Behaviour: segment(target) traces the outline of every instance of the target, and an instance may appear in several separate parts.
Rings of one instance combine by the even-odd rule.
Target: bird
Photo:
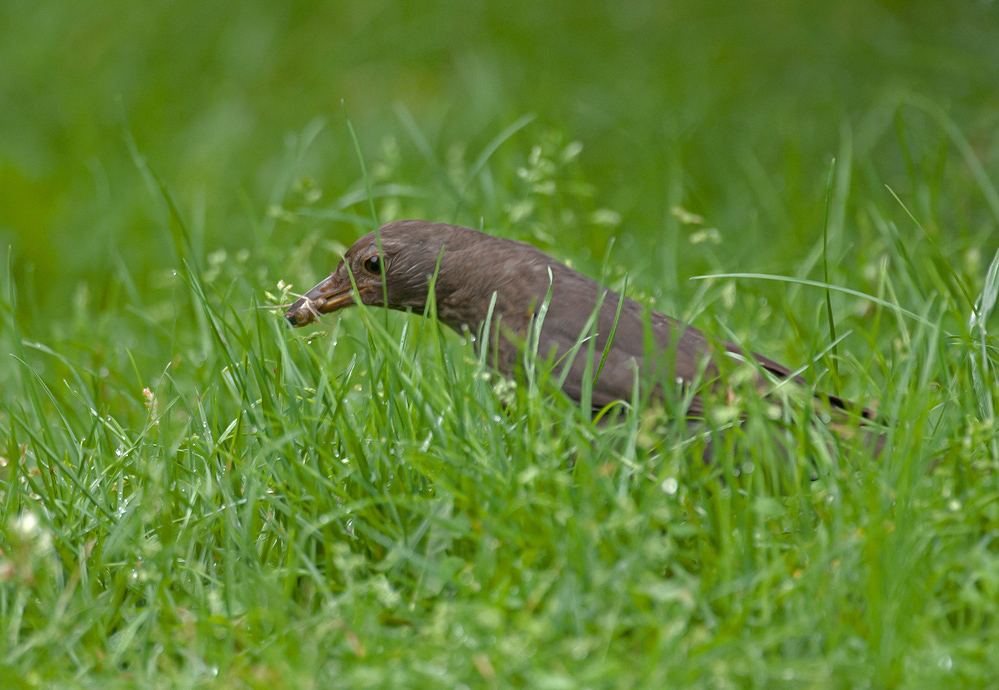
[[[284,316],[292,326],[304,326],[327,314],[358,304],[427,314],[431,287],[437,320],[459,333],[472,335],[477,348],[487,347],[487,362],[502,374],[515,379],[522,367],[524,347],[537,347],[537,356],[551,358],[565,394],[578,404],[588,400],[594,411],[631,400],[638,381],[651,382],[651,395],[663,398],[669,385],[692,390],[685,414],[691,419],[705,417],[712,400],[732,399],[736,392],[726,379],[725,358],[751,366],[751,386],[765,396],[783,381],[807,387],[803,378],[774,360],[721,339],[710,338],[699,329],[619,294],[527,243],[499,237],[466,227],[420,220],[398,220],[366,234],[349,247],[332,274],[303,295],[288,308]],[[876,413],[833,394],[814,393],[814,399],[825,408],[856,419],[856,426],[874,425]],[[593,340],[593,355],[587,356],[585,347]],[[877,440],[878,453],[883,441]]]

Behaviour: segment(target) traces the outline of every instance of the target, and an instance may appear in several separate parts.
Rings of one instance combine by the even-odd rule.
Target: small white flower
[[[19,516],[15,522],[14,527],[15,532],[25,541],[33,539],[39,533],[40,525],[38,518],[35,514],[29,511],[25,511]]]

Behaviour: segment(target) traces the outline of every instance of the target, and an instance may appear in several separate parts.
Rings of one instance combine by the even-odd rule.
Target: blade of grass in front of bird
[[[625,294],[627,290],[628,277],[626,274],[616,309],[614,318],[611,329],[608,335],[594,379],[594,385],[596,384],[607,360],[615,339],[625,299]]]
[[[973,335],[977,335],[980,349],[977,354],[980,360],[973,353],[970,359],[972,376],[980,411],[984,420],[994,420],[995,412],[992,398],[995,382],[985,382],[989,376],[990,362],[988,355],[988,342],[987,321],[999,298],[999,251],[997,251],[988,269],[982,291],[975,303],[968,323]]]
[[[836,158],[832,159],[827,180],[826,199],[823,229],[823,246],[822,257],[824,276],[824,282],[828,285],[830,284],[828,250],[828,240],[831,202],[832,202],[832,188],[836,170]],[[827,287],[824,291],[827,320],[830,336],[830,343],[837,343],[835,323],[830,291]],[[832,355],[831,360],[832,381],[833,393],[839,395],[839,383],[838,360],[835,345],[831,351]]]

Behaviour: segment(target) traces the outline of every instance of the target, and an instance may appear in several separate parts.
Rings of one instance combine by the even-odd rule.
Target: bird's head
[[[397,221],[359,238],[346,252],[342,260],[332,274],[293,303],[284,316],[293,326],[303,326],[315,320],[319,314],[331,313],[358,302],[372,306],[385,306],[393,309],[421,311],[426,307],[430,278],[437,268],[442,249],[451,237],[446,226],[419,221]]]

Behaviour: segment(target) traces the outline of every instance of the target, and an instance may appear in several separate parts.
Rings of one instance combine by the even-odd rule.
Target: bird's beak
[[[343,279],[339,270],[308,291],[305,295],[294,302],[285,314],[285,318],[295,327],[304,326],[317,319],[320,314],[330,313],[351,305],[355,303],[355,294],[349,279]]]

